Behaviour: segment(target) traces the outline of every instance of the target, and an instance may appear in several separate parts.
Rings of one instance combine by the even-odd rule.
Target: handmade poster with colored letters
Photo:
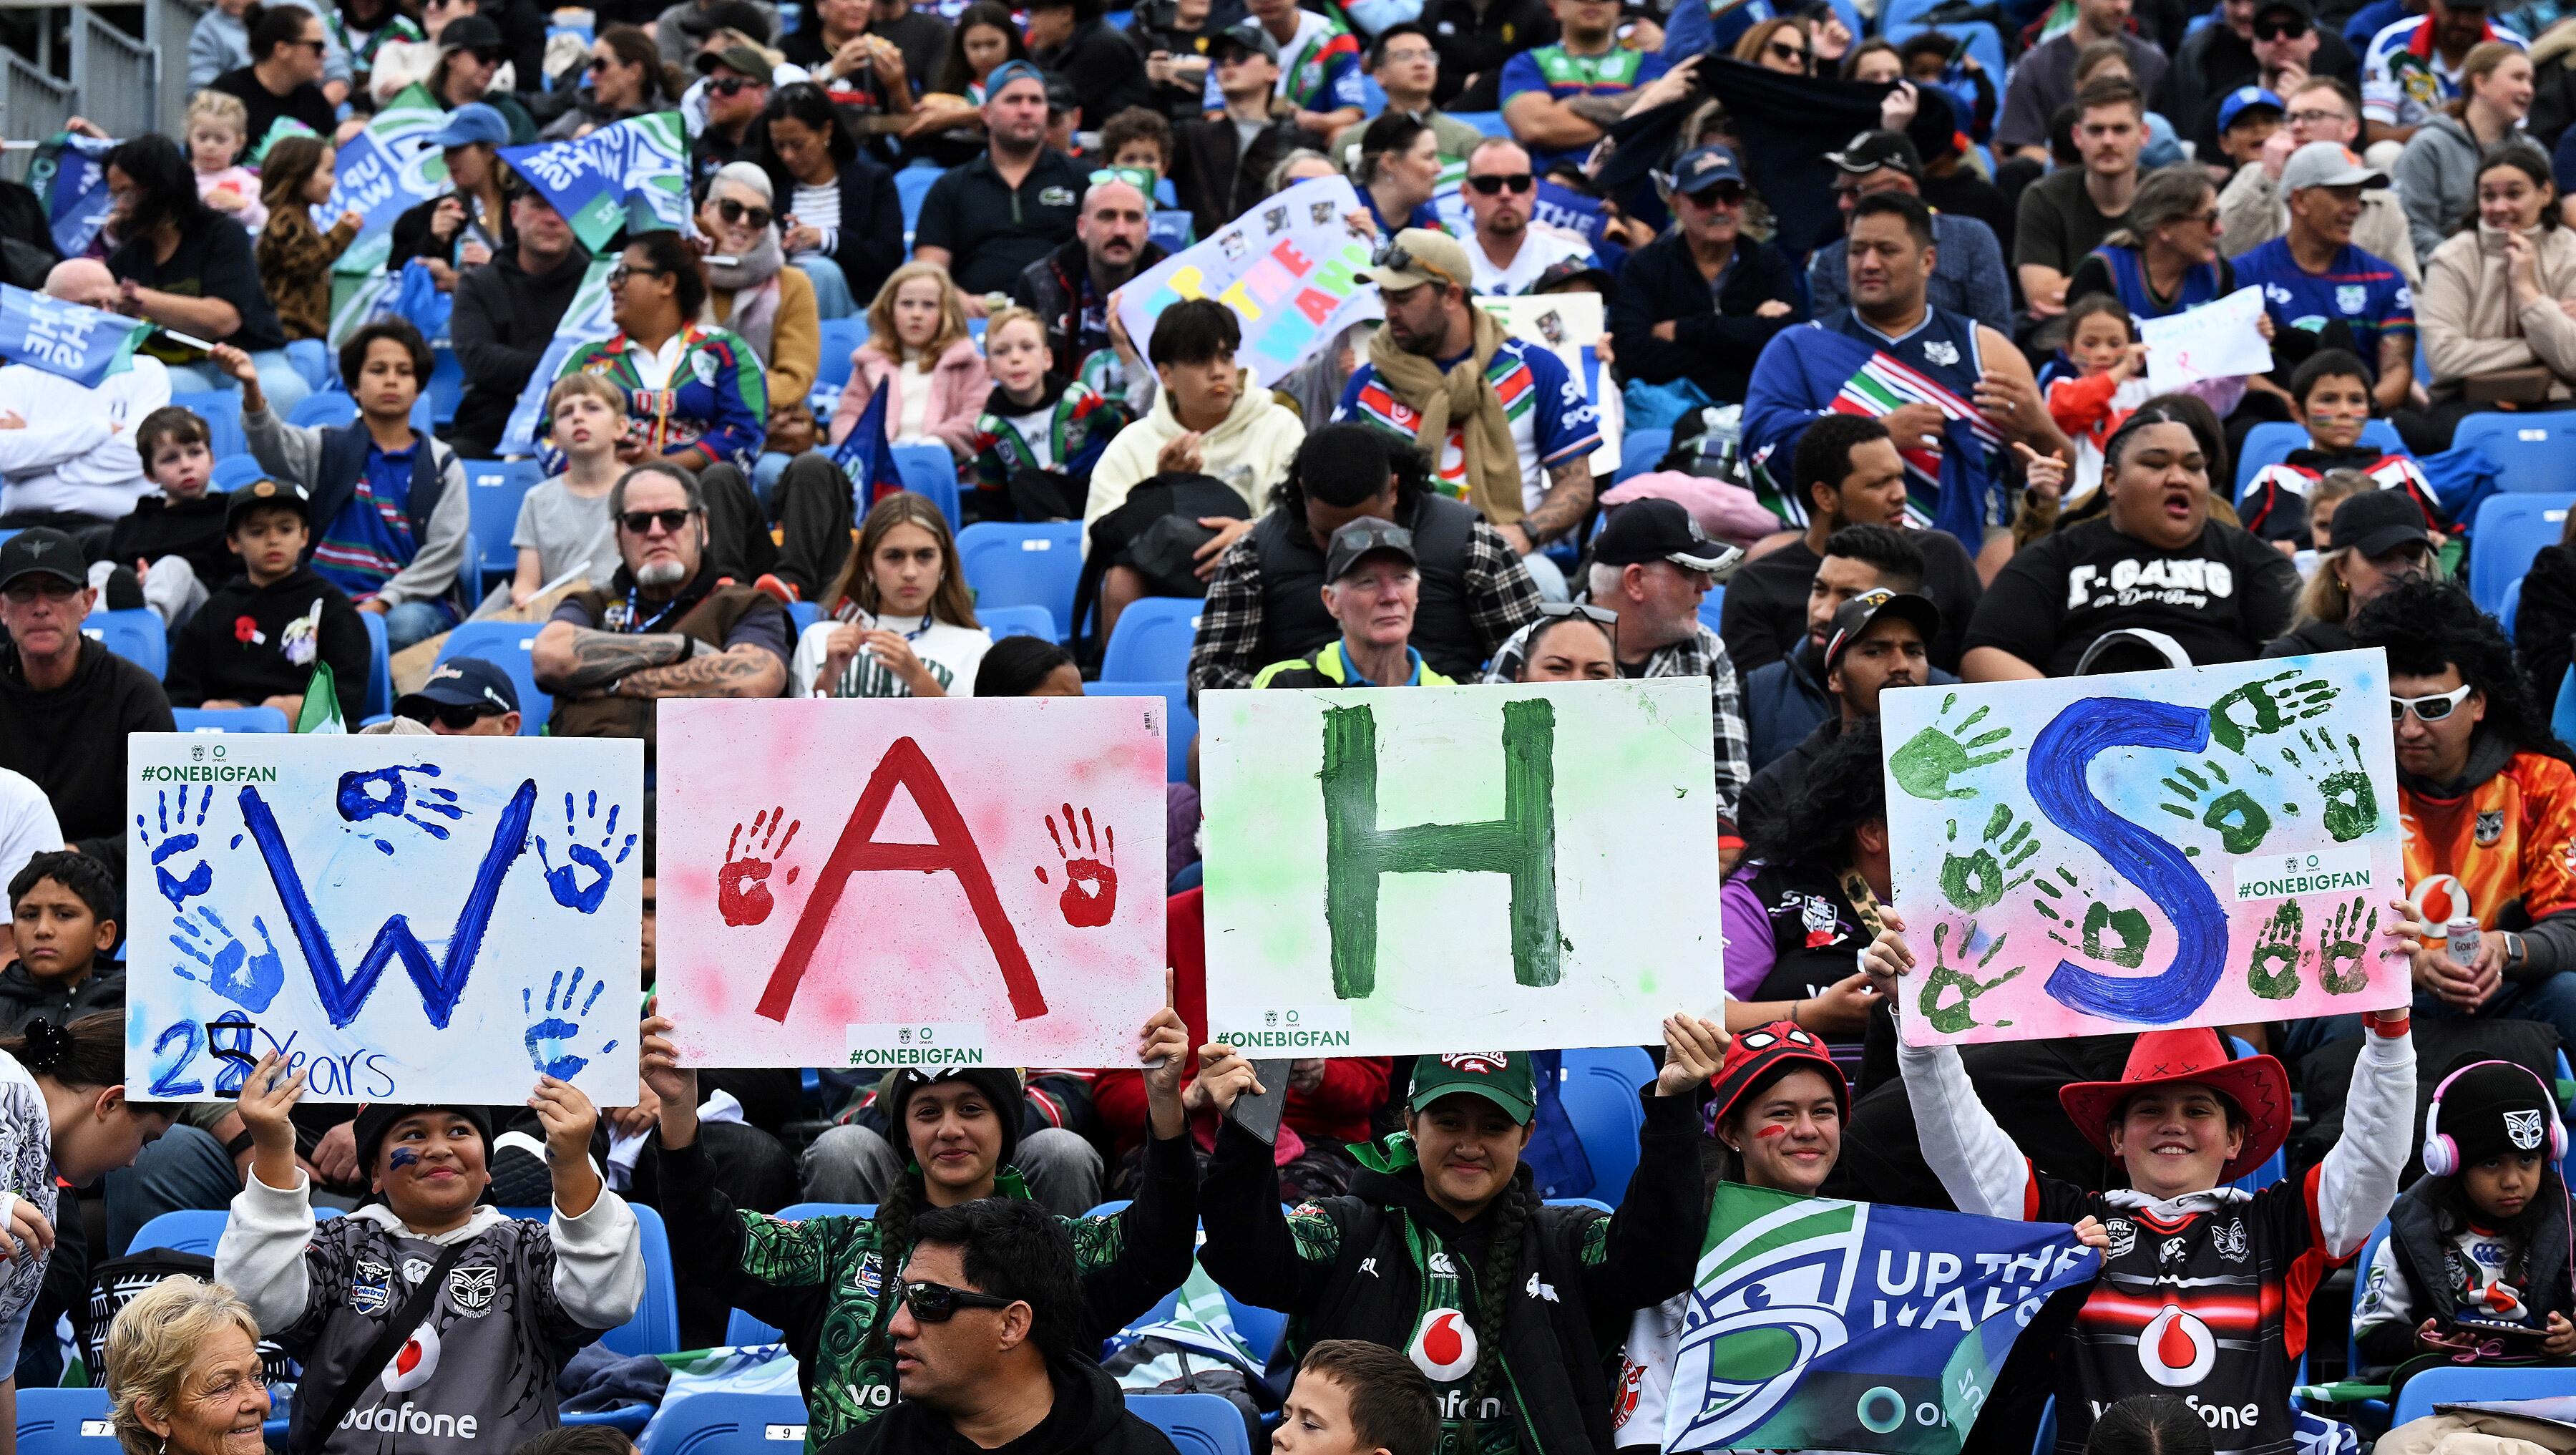
[[[1893,888],[1918,960],[1899,1015],[1910,1044],[2029,1039],[2300,1018],[2402,1006],[2411,996],[2407,967],[2378,953],[2383,916],[2404,891],[2385,657],[2376,650],[2098,677],[1899,689],[1882,698]]]
[[[1552,685],[1210,692],[1200,698],[1210,1033],[1264,1056],[1383,1055],[1659,1042],[1662,1017],[1681,1010],[1710,1014],[1724,997],[1708,685],[1698,678]]]
[[[1211,237],[1149,269],[1120,289],[1121,319],[1142,353],[1149,344],[1156,319],[1168,308],[1187,299],[1216,298],[1235,311],[1244,337],[1236,360],[1249,370],[1255,387],[1268,388],[1305,361],[1350,323],[1381,316],[1377,289],[1356,279],[1370,264],[1372,240],[1352,229],[1346,219],[1361,208],[1355,189],[1345,178],[1333,177],[1303,181],[1263,201]]]
[[[307,1074],[309,1100],[516,1104],[544,1073],[568,1079],[603,1107],[631,1099],[636,1079],[641,937],[642,744],[632,741],[404,736],[132,734],[129,741],[127,1093],[140,1100],[231,1100],[257,1057],[274,1051]]]
[[[1619,390],[1601,367],[1596,347],[1606,330],[1605,301],[1600,294],[1578,293],[1538,295],[1479,295],[1474,303],[1496,317],[1511,336],[1554,353],[1594,402],[1602,444],[1593,457],[1595,473],[1614,474],[1620,467],[1624,421]]]
[[[1098,698],[665,701],[659,705],[658,986],[684,1061],[703,1066],[1133,1066],[1141,1026],[1164,1001],[1165,703],[1159,698]]]

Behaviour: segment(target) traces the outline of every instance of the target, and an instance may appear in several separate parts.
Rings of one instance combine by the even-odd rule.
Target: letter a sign
[[[1139,1027],[1163,1001],[1165,703],[1158,697],[1101,699],[689,701],[660,704],[657,981],[684,1059],[710,1066],[830,1065],[877,1071],[904,1066],[1133,1064]]]
[[[1653,1042],[1673,1010],[1709,1011],[1723,999],[1717,836],[1707,685],[1690,680],[1540,686],[1216,692],[1200,698],[1210,1033],[1269,1056],[1369,1055]]]

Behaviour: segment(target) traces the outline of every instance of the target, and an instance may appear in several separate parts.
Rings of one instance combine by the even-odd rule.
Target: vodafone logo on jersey
[[[1407,1351],[1413,1363],[1435,1382],[1449,1382],[1463,1377],[1475,1367],[1479,1348],[1475,1332],[1461,1310],[1442,1308],[1428,1313],[1417,1330]]]
[[[2208,1375],[2216,1359],[2216,1340],[2202,1319],[2169,1304],[2142,1329],[2137,1345],[2142,1368],[2159,1384],[2172,1389],[2196,1386]]]
[[[423,1323],[387,1364],[381,1376],[386,1391],[398,1393],[417,1389],[435,1375],[439,1360],[440,1342],[435,1329]]]

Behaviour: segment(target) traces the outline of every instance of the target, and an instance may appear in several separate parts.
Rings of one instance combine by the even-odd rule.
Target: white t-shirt
[[[931,372],[924,362],[917,360],[906,360],[893,384],[898,391],[899,416],[893,432],[893,443],[917,443],[928,439],[928,410],[931,392]]]
[[[1593,251],[1579,236],[1548,224],[1532,223],[1526,227],[1519,252],[1508,269],[1498,267],[1490,259],[1481,243],[1471,235],[1465,240],[1472,265],[1474,290],[1480,294],[1509,296],[1529,293],[1546,269],[1566,259],[1593,260]]]
[[[988,631],[923,618],[887,615],[875,618],[875,625],[903,636],[950,697],[971,696],[976,672],[993,639]],[[818,694],[814,682],[827,663],[830,635],[842,622],[827,620],[806,628],[800,636],[790,666],[791,696],[906,697],[913,695],[909,686],[865,652],[853,657],[840,678]]]
[[[66,841],[56,815],[44,791],[29,778],[13,770],[0,768],[0,884],[14,878],[35,854],[64,849]]]
[[[44,1098],[29,1072],[15,1058],[0,1052],[0,1180],[0,1226],[4,1226],[15,1200],[28,1199],[49,1225],[57,1225],[57,1198],[49,1116]],[[31,1309],[42,1287],[50,1254],[49,1250],[6,1264],[0,1275],[0,1358],[14,1369]]]
[[[841,187],[837,174],[832,182],[818,186],[800,183],[793,189],[792,213],[799,223],[812,227],[820,234],[820,251],[828,253],[837,249],[837,230],[841,212]]]

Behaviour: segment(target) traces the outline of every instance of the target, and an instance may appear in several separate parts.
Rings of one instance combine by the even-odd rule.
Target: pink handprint
[[[1079,928],[1097,928],[1108,924],[1114,916],[1117,885],[1114,857],[1115,842],[1114,827],[1107,830],[1104,856],[1102,831],[1095,827],[1089,809],[1081,810],[1078,825],[1074,807],[1065,803],[1061,831],[1053,814],[1047,816],[1046,825],[1062,862],[1066,882],[1059,899],[1059,909],[1068,925]],[[1036,872],[1041,883],[1050,882],[1046,869],[1039,867]]]
[[[752,840],[737,858],[737,849],[746,827],[738,821],[729,835],[726,860],[718,875],[718,908],[726,924],[739,927],[763,924],[776,906],[767,881],[777,859],[783,857],[801,826],[801,820],[786,822],[783,807],[757,813],[749,828]],[[782,882],[792,886],[801,869],[789,866]],[[780,824],[785,823],[784,834],[780,837]]]

